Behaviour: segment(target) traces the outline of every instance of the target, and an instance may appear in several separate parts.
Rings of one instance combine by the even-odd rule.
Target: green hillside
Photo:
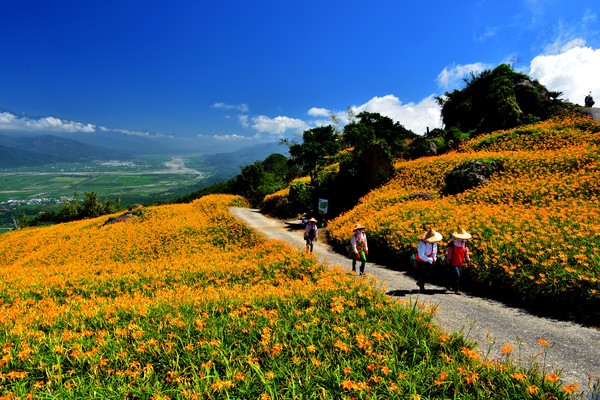
[[[0,145],[0,169],[9,168],[13,168],[25,166],[31,166],[42,165],[57,162],[57,158],[51,155],[47,155],[11,147],[8,147]]]

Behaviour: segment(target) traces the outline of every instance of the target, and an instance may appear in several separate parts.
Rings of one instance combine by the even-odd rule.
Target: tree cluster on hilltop
[[[465,80],[465,88],[455,90],[437,98],[445,128],[435,129],[421,136],[417,135],[391,119],[376,113],[363,112],[354,117],[350,116],[351,122],[340,131],[331,126],[316,128],[304,132],[302,143],[290,143],[290,163],[300,168],[301,172],[310,177],[311,204],[307,204],[305,208],[315,210],[318,196],[329,199],[331,204],[329,215],[334,216],[354,206],[360,197],[389,180],[394,174],[393,159],[415,159],[420,157],[441,154],[458,147],[460,143],[480,133],[509,128],[546,119],[571,106],[558,99],[562,93],[547,90],[543,85],[524,74],[513,71],[510,66],[503,64],[492,70],[486,70]]]
[[[519,125],[547,119],[558,113],[565,107],[565,103],[557,99],[562,93],[547,90],[543,85],[524,74],[516,72],[507,64],[501,64],[493,70],[486,70],[478,74],[473,74],[465,81],[466,85],[464,89],[457,89],[437,98],[438,103],[442,108],[442,118],[446,129],[457,128],[466,132],[471,131],[479,133],[511,128]]]

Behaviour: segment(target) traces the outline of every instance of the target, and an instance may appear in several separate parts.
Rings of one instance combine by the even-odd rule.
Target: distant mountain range
[[[104,132],[100,134],[89,134],[77,136],[79,140],[75,140],[62,136],[46,134],[37,136],[13,136],[9,134],[0,135],[0,168],[14,168],[59,163],[86,162],[96,160],[119,159],[129,159],[137,155],[148,154],[161,154],[178,151],[169,149],[157,142],[141,137]],[[287,154],[287,147],[274,143],[266,143],[240,149],[233,152],[206,155],[207,165],[220,170],[218,175],[227,176],[234,175],[239,172],[241,167],[265,158],[273,153]]]
[[[5,135],[0,135],[0,168],[14,168],[28,166],[36,166],[54,163],[76,162],[115,158],[119,159],[131,156],[132,152],[105,148],[93,145],[87,144],[74,140],[50,135],[16,137]]]
[[[211,154],[204,157],[207,166],[211,166],[218,170],[221,179],[228,179],[240,173],[242,167],[249,165],[257,161],[262,161],[273,153],[277,153],[289,156],[287,147],[278,143],[263,143],[226,153]]]
[[[205,188],[215,184],[225,182],[241,173],[243,168],[256,162],[263,161],[271,155],[276,153],[289,157],[289,152],[287,146],[275,142],[258,144],[229,152],[224,152],[213,154],[204,154],[199,157],[193,157],[193,162],[186,164],[193,168],[207,173],[208,177],[201,182],[198,186],[190,189],[190,192]]]
[[[0,145],[0,168],[13,168],[25,166],[35,166],[60,162],[57,158],[52,156],[38,153],[32,151],[22,150],[18,148]]]

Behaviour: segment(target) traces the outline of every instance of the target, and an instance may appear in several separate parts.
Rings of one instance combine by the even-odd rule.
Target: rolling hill
[[[433,311],[419,304],[391,300],[369,280],[356,279],[318,262],[316,258],[280,241],[266,239],[231,216],[228,207],[249,205],[241,197],[213,195],[185,204],[140,208],[126,218],[115,215],[32,229],[22,229],[7,233],[0,242],[0,321],[2,356],[3,397],[88,398],[90,394],[103,399],[142,398],[249,398],[253,399],[298,398],[340,399],[348,397],[409,398],[528,398],[533,397],[566,399],[577,387],[560,385],[559,374],[537,367],[523,368],[509,359],[488,361],[461,334],[444,332],[431,323]]]
[[[36,166],[59,162],[59,159],[51,155],[41,154],[36,152],[24,150],[17,148],[0,145],[0,168],[14,168],[26,166]]]
[[[462,143],[458,150],[443,155],[396,162],[397,174],[389,183],[363,197],[355,208],[331,221],[327,228],[332,243],[342,246],[349,238],[355,223],[359,222],[367,226],[372,256],[397,260],[400,269],[410,269],[409,256],[414,252],[424,228],[431,227],[443,234],[446,241],[458,227],[465,227],[473,236],[470,245],[473,267],[465,269],[463,279],[469,290],[487,296],[493,296],[546,313],[598,323],[600,318],[600,250],[597,239],[600,235],[600,124],[588,117],[564,116],[533,124],[481,135]],[[448,194],[448,175],[474,162],[481,164],[497,163],[503,167],[480,184],[456,194]]]

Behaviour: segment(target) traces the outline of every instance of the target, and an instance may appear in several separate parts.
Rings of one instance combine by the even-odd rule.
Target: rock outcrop
[[[448,194],[452,195],[460,193],[486,183],[488,181],[492,174],[504,170],[504,164],[500,161],[493,161],[471,160],[460,165],[454,169],[446,173],[445,178],[445,183],[444,194]]]

